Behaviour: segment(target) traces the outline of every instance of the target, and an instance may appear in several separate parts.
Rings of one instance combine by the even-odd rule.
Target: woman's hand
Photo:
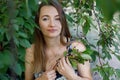
[[[56,76],[56,74],[55,70],[50,70],[52,71],[47,71],[42,74],[41,76],[36,79],[37,80],[55,80]]]
[[[56,65],[57,61],[59,58],[58,57],[54,57],[54,58],[49,59],[46,64],[46,68],[45,69],[46,71],[55,70]]]
[[[58,62],[57,66],[57,70],[61,75],[65,76],[68,80],[73,79],[74,76],[76,76],[75,72],[70,63],[68,59],[68,57],[65,57],[61,58]]]
[[[55,80],[56,76],[56,72],[54,68],[56,64],[56,59],[54,58],[50,59],[49,59],[46,64],[45,70],[46,71],[42,73],[41,76],[36,79],[37,80]]]
[[[76,42],[74,42],[71,44],[72,48],[73,48],[79,51],[80,52],[82,52],[86,50],[86,47],[80,42],[74,41]]]

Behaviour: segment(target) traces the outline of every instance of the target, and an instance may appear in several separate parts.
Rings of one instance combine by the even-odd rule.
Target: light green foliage
[[[66,52],[64,54],[66,57],[67,55],[69,59],[72,64],[72,66],[76,68],[77,67],[76,64],[78,63],[82,63],[83,65],[85,61],[91,60],[91,57],[89,53],[88,54],[88,50],[87,50],[83,52],[82,53],[78,51],[78,50],[73,48],[71,52],[70,53]],[[86,52],[87,52],[87,53],[86,54]]]
[[[67,17],[69,24],[70,22],[70,27],[77,27],[76,30],[76,36],[73,36],[74,38],[79,39],[85,44],[87,49],[84,54],[86,53],[92,57],[92,62],[96,61],[97,57],[99,60],[98,59],[99,63],[101,64],[94,67],[96,68],[92,70],[98,71],[103,79],[104,80],[110,80],[110,77],[114,76],[117,76],[116,80],[120,80],[118,79],[120,78],[118,74],[119,72],[115,75],[116,71],[115,69],[108,64],[108,62],[112,57],[111,54],[116,56],[116,57],[119,61],[120,54],[119,56],[120,48],[120,40],[119,36],[120,34],[118,30],[120,29],[119,27],[120,25],[119,20],[120,22],[120,18],[118,15],[119,21],[114,18],[114,14],[119,11],[120,11],[119,5],[117,4],[120,4],[120,1],[118,0],[73,0],[75,1],[69,0],[69,3],[68,3],[64,1],[63,6],[64,4],[65,8],[70,6],[73,11],[67,13]],[[98,33],[99,37],[96,41],[98,42],[95,44],[90,42],[87,37],[90,31],[92,31],[92,29],[95,29]],[[80,30],[82,26],[82,31],[80,36],[79,32],[79,28]],[[75,62],[75,60],[72,60],[72,62]],[[108,60],[107,62],[106,60],[107,58]],[[75,63],[72,65],[76,65]],[[76,54],[76,52],[73,53]],[[81,57],[83,56],[81,55],[80,55]],[[115,49],[112,48],[114,47]],[[82,59],[81,62],[82,64]]]

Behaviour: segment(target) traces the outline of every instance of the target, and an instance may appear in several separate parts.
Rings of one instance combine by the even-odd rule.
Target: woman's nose
[[[53,27],[55,26],[55,21],[54,20],[50,20],[50,26]]]

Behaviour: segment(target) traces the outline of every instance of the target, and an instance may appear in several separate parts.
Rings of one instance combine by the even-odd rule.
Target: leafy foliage
[[[87,53],[88,54],[84,54],[88,51],[87,50],[83,52],[80,52],[76,49],[74,47],[70,53],[69,52],[65,52],[64,55],[67,56],[69,57],[67,58],[69,58],[71,62],[73,67],[77,67],[76,64],[78,63],[82,63],[83,65],[85,61],[91,60],[91,56]]]
[[[0,10],[1,8],[0,15],[1,13],[0,20],[0,53],[0,79],[3,80],[14,80],[16,79],[23,80],[24,78],[25,64],[24,66],[25,58],[24,60],[25,54],[25,49],[29,47],[30,47],[32,41],[32,37],[31,36],[33,35],[34,27],[36,27],[36,25],[34,21],[34,18],[35,12],[37,8],[37,0],[23,1],[16,0],[16,1],[11,0],[9,1],[4,1],[2,0],[0,4]],[[33,7],[29,6],[31,5],[35,5]]]
[[[76,36],[72,37],[80,40],[85,44],[87,49],[87,50],[83,53],[91,56],[93,62],[99,61],[100,65],[96,65],[93,71],[98,71],[103,79],[104,80],[109,80],[111,76],[116,76],[116,80],[120,80],[120,69],[115,69],[108,64],[108,61],[104,62],[102,62],[102,60],[111,59],[111,54],[116,56],[116,57],[120,62],[120,53],[119,55],[120,49],[120,42],[119,44],[120,38],[120,31],[119,33],[120,27],[119,29],[120,23],[119,24],[120,18],[120,13],[119,15],[120,7],[120,1],[118,0],[59,0],[65,9],[69,8],[73,10],[71,11],[68,10],[68,14],[66,11],[66,15],[70,28],[76,28]],[[16,80],[14,79],[20,80],[24,80],[24,76],[25,66],[24,67],[25,58],[24,60],[25,54],[25,49],[29,47],[30,47],[31,44],[33,39],[31,36],[33,36],[34,28],[36,25],[34,21],[35,13],[38,7],[38,1],[40,0],[1,0],[0,3],[0,80]],[[95,43],[91,43],[88,39],[88,35],[91,30],[93,30],[94,28],[97,32],[99,36],[96,41],[97,41],[95,45]],[[117,11],[118,12],[117,19],[113,17]],[[110,47],[114,47],[115,49],[114,50]],[[73,52],[77,53],[75,50]],[[81,32],[78,31],[81,29]],[[43,0],[46,1],[48,0]]]

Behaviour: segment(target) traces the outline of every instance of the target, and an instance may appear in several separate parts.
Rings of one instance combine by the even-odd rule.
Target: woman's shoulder
[[[29,48],[26,49],[26,54],[25,58],[28,60],[33,61],[34,57],[34,46],[36,45],[32,44]]]
[[[71,46],[81,52],[84,52],[86,49],[85,45],[80,41],[74,40],[73,42],[72,40]]]
[[[36,45],[32,44],[29,48],[26,49],[26,53],[33,53],[34,51],[34,46]]]

